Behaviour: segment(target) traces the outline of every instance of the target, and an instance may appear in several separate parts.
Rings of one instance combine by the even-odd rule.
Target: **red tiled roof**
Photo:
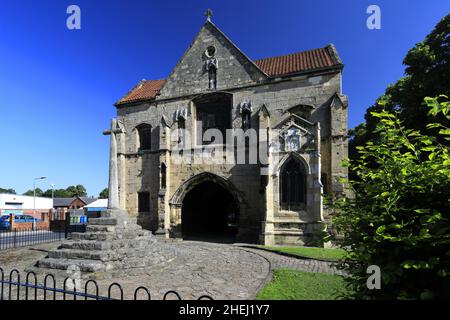
[[[270,76],[280,76],[317,69],[319,69],[341,65],[340,63],[336,58],[332,56],[331,47],[326,47],[317,49],[280,56],[256,60],[255,63],[260,69]]]
[[[139,84],[128,93],[120,100],[116,103],[117,105],[151,99],[155,98],[157,94],[164,84],[165,84],[166,80],[142,80]]]
[[[260,69],[271,77],[278,76],[283,76],[320,69],[334,67],[342,66],[342,63],[333,45],[322,48],[280,56],[267,58],[253,61]],[[120,105],[135,102],[154,99],[167,80],[143,80],[120,100],[115,105]]]

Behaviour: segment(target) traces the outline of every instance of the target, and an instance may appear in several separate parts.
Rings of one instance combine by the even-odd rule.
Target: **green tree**
[[[43,196],[43,192],[42,189],[38,188],[36,188],[35,191],[35,195],[40,197]],[[26,191],[23,195],[29,196],[33,196],[34,195],[34,191],[33,190],[30,190]]]
[[[434,130],[432,135],[426,135],[417,130],[406,128],[397,113],[382,110],[378,112],[372,112],[372,116],[378,120],[374,132],[380,136],[378,140],[366,142],[363,146],[358,147],[359,157],[348,163],[358,179],[349,182],[356,191],[353,197],[345,196],[336,200],[334,204],[335,213],[334,224],[338,232],[345,236],[343,245],[348,249],[348,257],[341,265],[351,274],[347,280],[358,298],[385,299],[417,299],[450,298],[450,147],[440,141],[450,142],[450,129],[441,123],[431,123],[425,126],[427,130]],[[438,99],[425,98],[425,103],[430,110],[426,117],[444,117],[450,120],[450,104],[446,96],[442,96]],[[381,268],[382,290],[369,290],[366,285],[367,277],[367,267],[371,265],[377,265]],[[440,138],[433,136],[436,131]]]
[[[63,189],[55,189],[54,192],[54,197],[57,198],[67,198],[72,197],[70,193],[67,190]],[[50,189],[50,193],[51,195],[51,191]]]
[[[437,122],[449,126],[449,120],[441,114],[434,117],[428,114],[428,109],[423,99],[428,96],[432,97],[442,94],[450,96],[450,14],[441,20],[427,37],[408,52],[403,62],[406,67],[405,76],[394,84],[388,87],[382,98],[377,100],[374,105],[368,108],[365,115],[365,122],[349,132],[349,156],[352,160],[359,156],[357,147],[362,146],[368,141],[373,141],[379,138],[378,132],[375,131],[379,119],[372,114],[385,110],[392,112],[397,112],[398,117],[406,127],[424,132],[426,123]],[[427,135],[432,135],[439,138],[440,136],[436,130],[427,131]]]
[[[16,194],[16,191],[15,190],[11,188],[7,189],[3,188],[0,188],[0,193],[12,194]]]
[[[82,185],[77,185],[75,186],[69,186],[66,190],[70,197],[83,197],[87,196],[87,193],[85,187]]]
[[[70,198],[71,196],[69,192],[68,193],[66,189],[57,189],[53,192],[53,196],[56,198]]]
[[[71,194],[64,189],[54,189],[53,192],[53,197],[58,198],[67,198],[71,197]],[[52,189],[47,189],[43,194],[42,196],[44,197],[51,198],[52,196]]]
[[[100,192],[99,197],[101,199],[107,199],[109,196],[109,190],[110,189],[106,188],[104,189]]]

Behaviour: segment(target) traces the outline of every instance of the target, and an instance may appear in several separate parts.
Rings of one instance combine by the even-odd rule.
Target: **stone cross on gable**
[[[207,21],[211,21],[211,19],[213,15],[213,12],[209,7],[205,13],[206,18],[207,16]]]
[[[112,119],[111,124],[111,129],[103,131],[103,135],[110,135],[110,149],[109,172],[109,182],[108,186],[109,188],[108,209],[119,209],[119,202],[118,179],[117,154],[117,139],[115,135],[125,133],[122,127],[118,125],[117,119]]]

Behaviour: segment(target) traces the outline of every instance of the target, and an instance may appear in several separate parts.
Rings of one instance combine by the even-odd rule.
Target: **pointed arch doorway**
[[[181,235],[185,240],[197,240],[215,242],[225,242],[229,243],[234,242],[238,233],[239,223],[240,200],[236,195],[234,187],[228,180],[210,173],[203,173],[190,179],[183,184],[175,194],[172,200],[181,205],[180,219]]]

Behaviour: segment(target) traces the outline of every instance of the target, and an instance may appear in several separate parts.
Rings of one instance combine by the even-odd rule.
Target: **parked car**
[[[16,216],[14,221],[18,223],[25,222],[42,222],[43,220],[35,218],[29,215],[18,215]]]
[[[4,215],[0,217],[0,230],[6,230],[10,229],[10,221],[9,223],[10,218],[9,215]]]
[[[43,220],[35,218],[29,215],[14,215],[14,223],[38,222],[42,222]],[[10,222],[10,216],[8,215],[6,216],[1,216],[0,219],[0,230],[9,230],[11,225]]]

